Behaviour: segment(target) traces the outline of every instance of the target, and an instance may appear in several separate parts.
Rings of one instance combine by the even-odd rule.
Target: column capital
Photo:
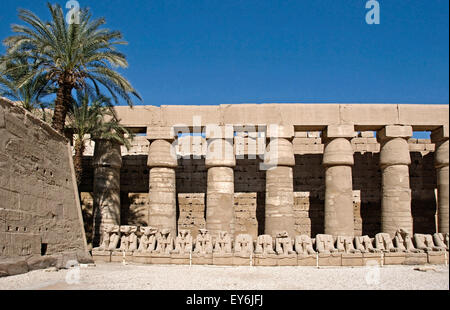
[[[408,142],[405,138],[401,137],[394,138],[384,139],[381,145],[380,154],[380,165],[382,169],[383,169],[389,166],[400,165],[411,165],[411,160]]]
[[[232,140],[226,139],[207,139],[207,147],[205,159],[205,164],[207,168],[214,167],[234,167],[236,164],[236,162]]]
[[[171,142],[175,140],[174,128],[173,127],[165,126],[148,126],[147,129],[147,133],[146,138],[151,142],[155,140],[166,140]]]
[[[383,142],[390,139],[397,138],[404,138],[406,139],[412,137],[413,133],[413,131],[412,126],[404,125],[406,126],[400,125],[387,125],[381,129],[377,132],[377,138],[379,142]]]
[[[292,142],[285,138],[272,138],[267,145],[264,155],[264,164],[270,166],[295,166],[295,159]]]
[[[443,140],[439,142],[439,144],[436,148],[435,154],[435,158],[434,163],[436,168],[448,167],[449,165],[449,140],[447,139],[448,140]]]
[[[177,158],[174,146],[170,142],[166,140],[159,139],[152,141],[149,147],[149,151],[147,163],[147,167],[160,167],[173,168],[177,167]]]
[[[353,156],[354,152],[351,143],[347,138],[340,137],[331,139],[325,144],[323,156],[323,160],[322,164],[325,166],[352,166],[354,163],[354,158]]]

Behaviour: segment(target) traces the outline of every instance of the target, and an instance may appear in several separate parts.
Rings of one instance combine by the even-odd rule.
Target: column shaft
[[[149,216],[148,220],[149,226],[156,227],[160,229],[166,228],[171,230],[175,235],[176,231],[176,182],[175,171],[173,168],[159,167],[154,167],[150,169],[149,182],[149,197],[148,202],[149,212]]]
[[[151,142],[149,149],[149,153],[147,165],[150,167],[149,180],[148,212],[149,216],[148,220],[149,226],[155,227],[159,229],[170,229],[174,237],[177,233],[176,214],[176,178],[175,169],[177,165],[177,158],[173,146],[168,140],[158,139]]]
[[[234,172],[233,168],[236,164],[232,142],[226,139],[216,138],[208,140],[208,146],[205,164],[208,169],[207,178],[206,213],[206,227],[213,236],[217,235],[219,231],[227,231],[233,238],[235,231],[234,193]]]
[[[95,145],[93,162],[94,170],[93,195],[94,223],[94,228],[93,245],[96,246],[99,244],[103,229],[104,224],[120,225],[120,211],[121,207],[120,196],[120,168],[122,164],[120,148],[120,145],[107,140],[96,140]]]
[[[345,138],[335,138],[328,141],[325,146],[324,153],[323,164],[325,167],[325,190],[324,213],[324,233],[336,236],[354,236],[354,213],[353,208],[352,179],[353,151],[350,141]]]
[[[411,194],[409,178],[409,172],[410,156],[408,144],[406,139],[397,137],[382,142],[380,156],[380,164],[382,171],[382,190],[381,213],[381,229],[383,233],[388,233],[393,237],[398,229],[402,228],[413,234],[413,223],[411,209]]]
[[[277,231],[287,231],[290,237],[294,237],[296,235],[295,230],[295,224],[293,210],[294,199],[293,192],[293,168],[286,166],[278,166],[271,169],[266,172],[266,196],[265,219],[265,234],[273,235],[274,237]]]
[[[232,167],[209,167],[207,175],[207,199],[206,222],[206,227],[213,235],[220,231],[226,231],[230,233],[230,235],[234,235],[235,230],[234,197],[234,172]]]
[[[295,164],[292,142],[285,138],[276,138],[271,140],[267,147],[263,162],[270,168],[266,171],[266,193],[265,216],[265,233],[275,237],[277,231],[287,231],[290,237],[296,236],[293,207],[294,203],[293,184],[293,167]]]
[[[438,204],[438,232],[443,233],[449,233],[449,140],[437,143],[436,144],[435,163],[437,176]]]

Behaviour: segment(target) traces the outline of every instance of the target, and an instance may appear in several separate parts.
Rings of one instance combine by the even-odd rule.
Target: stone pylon
[[[411,163],[410,153],[407,139],[412,136],[413,131],[411,126],[401,126],[387,125],[377,133],[377,138],[381,144],[380,159],[380,166],[382,170],[382,190],[381,213],[381,231],[385,233],[389,233],[391,237],[394,237],[396,231],[401,228],[413,233],[413,222],[411,210],[411,193],[409,175],[409,166]]]
[[[267,136],[270,140],[267,146],[264,156],[264,165],[266,169],[266,194],[265,217],[265,234],[275,237],[277,232],[283,231],[287,231],[290,237],[295,237],[295,226],[293,206],[294,205],[293,182],[293,168],[295,165],[295,160],[292,143],[294,132],[293,126],[285,126],[277,125],[268,127]]]
[[[150,143],[147,165],[150,169],[149,176],[149,189],[148,204],[149,212],[148,225],[160,229],[170,229],[174,237],[177,233],[176,214],[176,180],[175,169],[177,166],[177,159],[174,146],[172,144],[175,138],[173,132],[173,128],[169,127],[147,127],[147,138]]]
[[[323,164],[325,168],[325,191],[324,214],[324,233],[335,236],[354,236],[354,213],[353,209],[352,178],[352,167],[354,163],[353,150],[350,140],[354,135],[354,125],[329,125],[322,136],[325,144],[323,159]]]
[[[431,137],[433,143],[435,143],[435,163],[437,178],[437,189],[438,195],[437,199],[438,219],[438,232],[443,233],[449,233],[449,131],[448,126],[442,126],[442,127],[432,132]]]
[[[206,168],[208,169],[207,176],[206,218],[206,227],[213,236],[217,236],[220,231],[227,231],[234,238],[235,226],[234,201],[234,172],[233,168],[236,164],[233,143],[233,127],[228,128],[221,126],[212,126],[206,128],[207,148],[205,162]]]
[[[120,144],[113,141],[101,139],[97,139],[95,142],[93,161],[94,172],[93,193],[94,230],[93,243],[94,246],[99,245],[101,235],[102,235],[104,224],[120,225],[120,169],[122,165],[122,159],[121,155]]]

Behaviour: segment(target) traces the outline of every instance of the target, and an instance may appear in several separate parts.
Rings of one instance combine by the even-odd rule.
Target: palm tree
[[[132,106],[132,95],[140,99],[141,98],[130,82],[114,69],[118,67],[126,68],[128,64],[124,54],[116,50],[116,46],[126,44],[122,39],[122,34],[118,31],[113,31],[100,27],[105,24],[105,18],[91,19],[92,15],[87,8],[79,10],[79,23],[66,23],[61,5],[47,3],[52,18],[50,22],[45,22],[32,12],[24,9],[19,9],[19,18],[29,25],[12,25],[12,30],[15,34],[7,38],[3,41],[8,50],[4,61],[10,61],[19,57],[26,57],[32,60],[36,69],[22,78],[18,86],[20,88],[31,80],[43,74],[57,89],[52,125],[58,132],[63,133],[67,112],[70,107],[73,89],[86,88],[99,94],[102,88],[107,90],[117,105],[120,97]]]
[[[72,104],[68,116],[68,125],[73,131],[75,135],[74,148],[75,152],[74,159],[74,165],[77,183],[80,186],[83,169],[82,166],[82,158],[85,148],[85,144],[88,139],[108,139],[124,145],[128,148],[131,146],[130,141],[135,135],[120,125],[118,120],[113,112],[111,103],[109,98],[101,95],[93,97],[87,91],[77,91],[76,100],[72,100]]]
[[[45,108],[47,108],[49,104],[42,99],[56,91],[51,87],[46,79],[44,74],[38,75],[35,76],[19,88],[17,86],[23,77],[30,74],[34,70],[33,65],[29,63],[26,57],[19,57],[8,63],[4,63],[3,70],[0,70],[0,95],[9,99],[20,103],[24,109],[30,112],[35,112],[36,109],[41,109],[43,113],[42,115],[45,121]]]

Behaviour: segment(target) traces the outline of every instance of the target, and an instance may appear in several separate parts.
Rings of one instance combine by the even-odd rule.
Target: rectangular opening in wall
[[[435,146],[431,141],[431,132],[429,131],[413,131],[413,135],[412,137],[408,139],[409,149],[410,147],[410,152],[418,152],[422,154],[422,157],[426,155],[430,152],[434,152],[435,148]]]
[[[47,243],[41,243],[41,254],[42,256],[46,255],[47,251]]]
[[[147,134],[147,127],[126,127],[126,129],[133,133],[137,136],[146,136]]]

